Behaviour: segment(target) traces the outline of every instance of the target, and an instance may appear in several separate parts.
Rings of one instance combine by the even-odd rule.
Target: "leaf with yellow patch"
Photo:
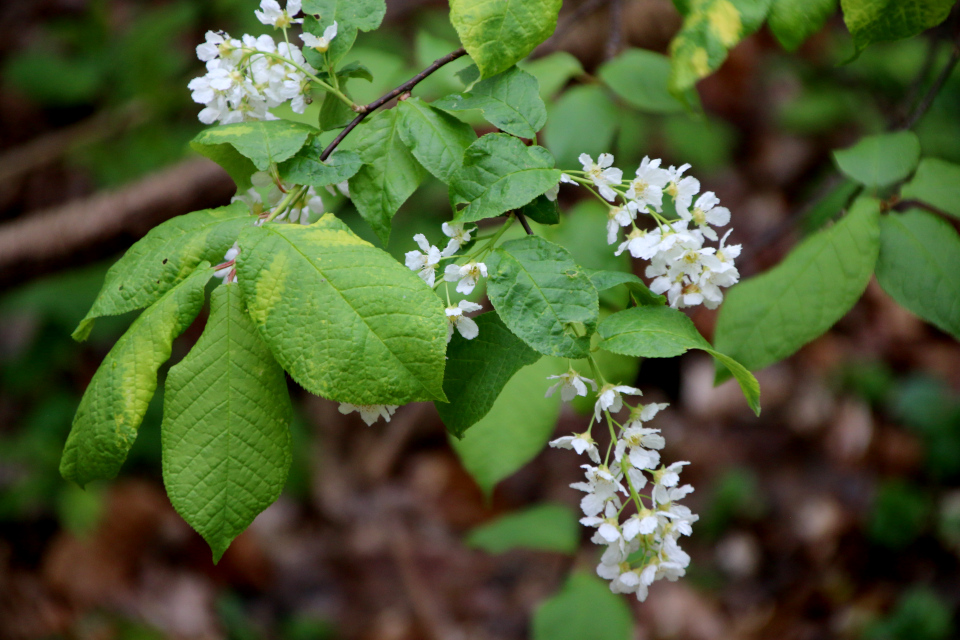
[[[245,229],[240,238],[241,251],[237,264],[239,282],[250,312],[262,338],[285,370],[309,392],[351,404],[399,404],[424,400],[446,400],[442,387],[446,348],[447,322],[441,301],[422,280],[383,251],[362,240],[333,215],[328,214],[310,226],[272,224]]]

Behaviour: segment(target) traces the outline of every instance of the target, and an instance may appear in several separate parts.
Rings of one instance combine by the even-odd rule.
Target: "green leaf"
[[[808,38],[822,29],[828,19],[835,11],[838,4],[837,0],[805,0],[799,2],[795,0],[772,0],[768,23],[770,29],[782,46],[789,51],[794,51]]]
[[[273,164],[279,163],[290,158],[300,150],[310,136],[320,132],[316,129],[305,124],[284,120],[252,121],[211,127],[198,134],[191,143],[194,148],[228,144],[245,157],[250,159],[257,169],[265,171]]]
[[[357,151],[365,164],[349,181],[351,198],[358,211],[376,233],[385,246],[388,242],[392,219],[398,209],[415,191],[425,176],[425,171],[401,139],[398,108],[378,112],[356,129],[350,146]]]
[[[659,358],[673,357],[681,355],[691,348],[705,351],[722,363],[736,378],[752,410],[759,416],[760,410],[759,398],[760,392],[759,385],[753,375],[735,360],[715,350],[706,339],[702,337],[688,316],[673,308],[664,306],[643,306],[632,308],[610,315],[599,324],[598,332],[602,339],[598,346],[614,353],[636,357]]]
[[[520,511],[506,514],[489,523],[480,526],[467,533],[466,542],[468,546],[496,554],[518,548],[573,554],[579,546],[580,534],[577,517],[568,506],[553,504],[542,504]]]
[[[562,94],[551,107],[548,124],[544,132],[544,142],[556,158],[560,167],[579,167],[578,156],[582,153],[586,153],[594,157],[611,149],[613,141],[621,116],[616,105],[603,87],[596,85],[583,85],[573,87]]]
[[[237,186],[239,192],[245,192],[252,187],[251,176],[258,168],[231,145],[226,143],[218,144],[201,144],[194,140],[190,142],[190,147],[196,152],[220,165],[228,174]]]
[[[581,571],[573,572],[561,592],[542,603],[534,614],[532,621],[532,640],[630,640],[633,636],[632,616],[626,599],[611,592],[606,584],[591,574]]]
[[[504,387],[517,371],[538,361],[542,357],[507,329],[496,313],[488,312],[475,318],[480,334],[472,340],[467,340],[458,335],[454,336],[447,350],[447,363],[443,384],[443,390],[450,403],[435,401],[437,410],[449,432],[459,438],[490,411]]]
[[[791,355],[804,345],[822,334],[849,311],[864,291],[873,272],[879,249],[879,201],[862,197],[856,201],[848,214],[838,224],[810,236],[795,248],[780,265],[763,274],[746,280],[731,288],[719,315],[715,331],[715,345],[718,350],[734,358],[751,370],[757,370]]]
[[[531,347],[546,355],[570,358],[585,358],[589,351],[591,335],[596,328],[599,318],[598,294],[584,270],[576,264],[569,252],[559,246],[535,236],[529,236],[502,244],[486,261],[489,273],[487,288],[488,296],[506,326]]]
[[[551,200],[545,195],[541,195],[519,209],[518,213],[540,224],[547,225],[557,225],[560,221],[560,212],[558,204],[556,200]]]
[[[279,165],[278,169],[281,178],[288,183],[306,185],[318,188],[343,182],[354,176],[360,169],[363,163],[360,157],[356,152],[348,150],[335,150],[326,161],[321,161],[320,156],[323,150],[318,141],[305,147],[293,157]]]
[[[302,9],[305,14],[319,15],[324,21],[334,19],[338,20],[338,25],[349,25],[363,31],[371,31],[380,27],[386,12],[386,0],[303,0]]]
[[[745,37],[758,29],[766,16],[771,0],[689,0],[681,28],[670,44],[671,68],[670,89],[679,99],[700,80],[719,68],[726,58],[728,51]]]
[[[498,75],[479,81],[466,93],[449,95],[433,103],[436,107],[449,111],[480,110],[486,120],[504,132],[523,138],[534,139],[537,132],[543,127],[547,120],[546,106],[540,96],[540,89],[537,79],[530,74],[516,67],[512,67]]]
[[[920,210],[912,210],[900,215],[893,214],[882,217],[880,223],[880,252],[876,267],[876,276],[881,287],[902,306],[960,340],[960,237],[950,223],[934,215]]]
[[[409,98],[399,103],[399,133],[402,140],[416,159],[433,175],[447,184],[462,167],[464,152],[478,137],[471,126],[444,112],[439,110],[417,98]]]
[[[272,224],[245,229],[240,238],[241,253],[237,260],[238,278],[251,315],[263,339],[286,371],[306,390],[331,399],[354,404],[400,404],[420,400],[446,400],[442,390],[447,323],[440,300],[422,280],[383,251],[360,239],[329,213],[310,226]]]
[[[213,272],[208,263],[201,263],[191,275],[168,291],[140,315],[109,352],[89,384],[81,400],[65,445],[60,465],[60,475],[83,486],[93,480],[112,478],[116,476],[137,436],[137,432],[157,385],[157,370],[171,356],[171,342],[191,324],[203,305],[205,287]]]
[[[170,369],[165,386],[162,446],[164,484],[175,510],[209,543],[216,563],[236,536],[248,527],[255,517],[278,498],[286,480],[292,458],[289,425],[293,416],[284,373],[260,338],[249,316],[237,284],[217,286],[212,295],[209,320],[198,342],[181,362]]]
[[[319,117],[319,126],[325,131],[330,131],[346,127],[357,115],[348,105],[337,96],[331,93],[327,93],[324,98],[321,107]],[[343,92],[349,96],[344,86]]]
[[[538,454],[544,447],[553,431],[560,412],[560,400],[558,395],[548,398],[544,397],[548,384],[547,376],[560,374],[567,369],[565,363],[549,359],[542,359],[536,363],[523,368],[511,378],[487,415],[470,429],[461,440],[450,436],[451,445],[458,455],[464,467],[488,497],[497,483],[515,472]]]
[[[498,215],[523,206],[558,183],[560,179],[560,171],[554,168],[554,159],[547,150],[538,146],[527,147],[521,140],[506,134],[489,134],[481,137],[465,151],[463,167],[451,180],[451,189],[459,200],[469,204],[454,215],[455,222],[473,222]]]
[[[946,19],[955,0],[840,0],[845,22],[853,37],[855,46],[858,53],[872,43],[909,38],[937,25]]]
[[[600,77],[612,91],[630,105],[642,111],[650,113],[682,113],[687,111],[689,105],[699,105],[699,99],[693,87],[686,89],[683,101],[677,99],[669,90],[670,60],[667,56],[652,51],[630,48],[601,66],[598,71]]]
[[[865,137],[848,149],[833,151],[834,158],[841,172],[859,183],[872,188],[884,187],[904,179],[912,173],[918,164],[921,150],[919,140],[912,131],[901,131],[893,133],[888,133]]]
[[[588,270],[587,274],[597,291],[602,292],[622,284],[626,285],[627,290],[632,294],[638,304],[646,306],[663,306],[667,303],[665,296],[654,294],[640,278],[633,274],[620,271]]]
[[[960,165],[933,158],[924,158],[920,163],[915,174],[909,183],[904,186],[901,193],[904,199],[916,199],[960,219]]]
[[[507,69],[525,57],[554,32],[562,0],[450,0],[450,19],[468,53],[480,69],[483,78],[491,77]]]
[[[540,87],[540,96],[545,101],[552,99],[562,90],[571,79],[581,76],[585,73],[581,63],[575,56],[565,51],[557,51],[548,55],[532,60],[526,60],[518,63],[518,67],[536,77]]]
[[[91,308],[72,335],[80,342],[86,339],[92,329],[94,320],[99,317],[121,314],[151,305],[195,270],[203,260],[218,265],[243,228],[255,222],[246,205],[238,202],[225,207],[197,211],[171,219],[155,227],[143,238],[134,244],[107,272],[104,283]]]

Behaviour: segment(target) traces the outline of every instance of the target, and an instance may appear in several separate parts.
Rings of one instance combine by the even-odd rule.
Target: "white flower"
[[[448,331],[447,342],[449,343],[452,338],[455,329],[459,332],[462,337],[468,340],[476,338],[479,332],[478,327],[475,321],[464,314],[470,312],[479,311],[483,306],[466,300],[461,300],[457,305],[447,307],[445,311],[448,321]]]
[[[381,417],[388,423],[399,406],[394,405],[355,405],[347,403],[341,403],[338,409],[340,413],[346,415],[352,412],[359,412],[362,419],[369,427]]]
[[[583,433],[564,436],[549,442],[550,447],[575,450],[577,454],[582,454],[586,452],[591,460],[596,464],[600,464],[600,456],[595,442],[588,431]]]
[[[444,280],[450,282],[459,281],[455,290],[465,295],[472,293],[478,281],[482,277],[487,277],[487,269],[485,264],[471,261],[461,266],[455,264],[447,265],[444,272]]]
[[[642,229],[635,229],[626,236],[626,240],[620,244],[614,255],[620,256],[625,249],[633,256],[637,258],[644,256],[652,256],[655,252],[655,248],[659,243],[661,238],[659,229],[649,231]],[[610,238],[608,231],[608,242]]]
[[[602,197],[611,202],[615,200],[617,194],[610,186],[615,185],[620,185],[622,181],[622,171],[611,166],[615,158],[609,152],[600,154],[596,163],[594,163],[592,157],[587,154],[581,154],[579,158],[584,170],[598,189]]]
[[[214,277],[222,278],[225,284],[237,282],[235,261],[241,251],[236,241],[225,254],[223,262],[226,266],[214,272]]]
[[[660,522],[654,512],[645,509],[644,511],[633,515],[624,523],[623,528],[624,537],[630,542],[638,535],[648,535],[654,532],[658,527]]]
[[[628,428],[639,427],[645,422],[652,420],[659,412],[669,407],[669,403],[652,403],[645,405],[638,405],[631,410],[628,422],[625,426]],[[644,434],[644,446],[657,449],[662,449],[665,444],[662,436],[653,436],[660,430],[646,429],[649,434]]]
[[[277,0],[260,0],[260,11],[254,11],[255,16],[263,24],[277,28],[288,28],[291,24],[302,22],[302,20],[294,20],[293,17],[299,13],[301,9],[301,0],[287,0],[286,8],[282,10]]]
[[[337,34],[338,29],[338,25],[335,20],[333,24],[325,28],[321,38],[309,33],[304,33],[300,35],[305,45],[314,49],[321,53],[325,52],[329,49],[331,42]]]
[[[414,239],[420,247],[422,251],[410,251],[405,253],[405,265],[413,271],[417,271],[420,278],[430,286],[433,287],[435,283],[435,272],[441,258],[440,250],[437,247],[430,245],[426,238],[423,234],[415,234]]]
[[[626,453],[631,465],[637,469],[654,469],[660,462],[660,454],[655,449],[663,448],[663,440],[658,430],[648,429],[640,427],[632,427],[623,430],[615,448],[615,460],[620,463]]]
[[[610,470],[603,466],[581,465],[585,470],[587,482],[572,483],[569,487],[588,493],[581,501],[580,506],[586,516],[595,516],[603,511],[608,502],[614,504],[617,510],[620,506],[620,501],[616,494],[618,490],[626,495],[626,491],[623,486]]]
[[[600,394],[595,405],[595,417],[598,422],[600,420],[602,412],[607,411],[611,413],[615,413],[619,412],[623,405],[621,394],[636,395],[642,395],[641,390],[628,386],[607,384],[600,390]]]
[[[560,380],[547,390],[545,397],[549,398],[556,392],[557,388],[561,387],[561,397],[563,401],[568,402],[577,396],[586,396],[588,392],[587,387],[585,383],[589,383],[595,392],[597,389],[597,385],[593,380],[582,376],[574,370],[570,369],[564,374],[548,376],[547,380],[554,379]]]
[[[693,222],[697,225],[704,236],[712,240],[717,241],[717,235],[710,225],[717,226],[724,226],[730,222],[730,211],[726,207],[718,206],[720,201],[711,190],[701,195],[694,204],[692,211],[678,208],[677,213],[682,219]]]
[[[651,496],[655,504],[664,504],[674,501],[670,496],[670,489],[676,487],[679,481],[679,475],[683,466],[690,464],[688,461],[677,461],[666,467],[662,467],[653,473],[655,483]],[[692,486],[687,493],[694,491]]]
[[[442,231],[450,240],[442,253],[442,257],[449,257],[455,254],[464,245],[468,243],[475,228],[465,228],[463,223],[450,223],[444,222],[442,225]]]
[[[549,201],[554,202],[556,201],[559,194],[560,183],[558,183],[552,187],[545,192],[544,191],[544,195]]]
[[[608,213],[607,232],[607,240],[608,244],[613,244],[616,240],[619,228],[628,226],[635,220],[635,214],[630,208],[622,206],[609,207]]]
[[[672,166],[667,170],[668,176],[668,183],[664,191],[670,195],[674,200],[676,209],[678,213],[689,208],[692,201],[693,196],[699,192],[700,184],[696,178],[689,176],[681,178],[683,173],[690,168],[690,164],[685,164],[678,168]]]
[[[668,172],[660,167],[661,159],[651,160],[645,156],[636,172],[636,177],[629,184],[626,196],[630,201],[633,209],[639,211],[651,206],[660,212],[662,206],[663,188],[670,178]]]
[[[580,183],[578,183],[566,173],[561,173],[560,183],[566,183],[576,186]]]

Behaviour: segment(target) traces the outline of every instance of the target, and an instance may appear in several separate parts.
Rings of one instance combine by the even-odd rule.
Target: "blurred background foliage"
[[[664,419],[674,458],[691,459],[697,494],[694,563],[689,586],[663,588],[679,615],[631,604],[647,637],[845,638],[939,640],[955,637],[960,545],[960,354],[954,342],[895,307],[875,286],[849,317],[817,343],[759,376],[766,397],[764,417],[755,421],[721,389],[710,392],[701,360],[638,363],[614,358],[604,364],[660,399],[678,403],[677,417]],[[397,592],[411,591],[403,550],[386,558],[364,556],[363,543],[329,533],[341,521],[329,504],[331,456],[384,438],[411,460],[379,483],[439,506],[436,525],[458,537],[496,515],[547,498],[575,506],[569,460],[546,453],[498,490],[489,506],[457,467],[434,415],[345,438],[323,424],[350,425],[297,389],[294,467],[281,505],[252,536],[268,542],[241,544],[214,570],[200,543],[180,528],[149,548],[109,536],[135,535],[136,527],[115,532],[126,489],[141,508],[160,491],[160,386],[117,486],[95,485],[82,492],[58,476],[59,455],[81,393],[108,349],[132,318],[104,318],[85,345],[68,337],[96,294],[113,255],[83,255],[73,267],[0,292],[0,638],[141,638],[194,637],[310,639],[333,637],[424,637],[421,604],[397,605],[369,573],[378,574]],[[702,112],[688,113],[666,92],[661,53],[679,22],[670,2],[638,0],[627,4],[624,51],[607,61],[603,51],[609,26],[601,9],[522,65],[539,79],[550,117],[540,140],[565,168],[575,166],[577,154],[612,151],[625,168],[647,155],[685,163],[734,210],[735,237],[750,254],[743,269],[749,276],[776,262],[793,241],[829,222],[849,199],[850,185],[836,180],[829,152],[887,128],[950,56],[950,46],[936,34],[870,47],[850,63],[851,40],[837,15],[797,53],[784,52],[764,29],[741,44],[718,73],[700,84]],[[84,125],[55,158],[0,189],[0,219],[10,219],[104,189],[122,186],[189,156],[187,143],[201,128],[185,84],[202,69],[192,52],[206,29],[261,34],[251,0],[45,0],[0,8],[0,150],[7,152],[53,131]],[[415,546],[439,545],[449,570],[426,587],[447,594],[449,608],[475,637],[521,637],[550,628],[557,606],[578,589],[593,599],[589,578],[577,574],[527,627],[534,606],[559,589],[572,560],[562,552],[508,551],[504,557],[442,546],[430,528],[413,532]],[[444,3],[389,1],[388,23],[379,32],[361,35],[350,55],[372,70],[373,82],[352,78],[347,88],[358,102],[369,102],[456,46]],[[97,582],[97,563],[75,566],[81,577],[64,578],[55,554],[104,536],[113,543],[162,560],[161,586],[150,591],[139,577],[77,588],[77,580]],[[590,268],[623,269],[627,258],[614,258],[601,233],[606,213],[595,202],[566,200],[564,225],[541,231]],[[960,74],[954,73],[917,129],[925,155],[960,162]],[[417,192],[396,216],[389,251],[400,258],[421,231],[434,241],[449,211],[443,186],[435,180]],[[206,618],[194,625],[133,602],[161,590],[199,598]],[[464,60],[435,74],[416,91],[427,100],[458,90]],[[500,528],[522,538],[557,522],[533,516]],[[367,240],[375,237],[343,199],[328,203]],[[200,321],[174,344],[175,363],[200,335]],[[474,546],[503,551],[495,532],[474,533]],[[355,499],[372,505],[373,489],[359,482]],[[473,566],[481,584],[449,577]],[[708,334],[714,316],[698,312],[693,319]],[[649,75],[636,78],[630,60],[648,65]],[[318,99],[303,118],[315,123],[322,103]],[[309,577],[276,569],[301,563]],[[578,555],[588,568],[593,551],[587,542]],[[800,205],[832,185],[813,208]],[[589,412],[589,399],[573,407]]]

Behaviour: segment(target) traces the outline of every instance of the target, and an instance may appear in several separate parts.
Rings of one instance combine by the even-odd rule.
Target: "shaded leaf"
[[[904,199],[917,199],[955,217],[960,218],[960,165],[933,158],[924,158],[920,162],[916,172],[911,181],[903,187],[901,194]]]
[[[579,545],[580,535],[578,518],[568,506],[554,504],[542,504],[521,511],[509,513],[470,531],[466,538],[466,544],[471,547],[478,548],[493,554],[497,554],[517,548],[521,548],[570,554],[574,553]]]
[[[593,575],[580,571],[571,574],[561,591],[541,604],[535,612],[532,621],[532,640],[630,640],[633,636],[632,616],[626,599],[611,592],[609,586]]]
[[[559,223],[560,219],[560,212],[558,204],[556,200],[551,200],[544,195],[540,195],[532,201],[519,209],[518,213],[540,224],[547,225],[555,225]]]
[[[596,85],[574,86],[562,94],[550,108],[550,118],[543,135],[544,142],[554,155],[560,167],[581,167],[577,157],[582,153],[586,153],[594,157],[610,150],[621,117],[617,107],[603,87]]]
[[[640,278],[633,274],[619,271],[587,270],[588,276],[598,292],[602,292],[622,284],[627,288],[638,304],[648,306],[663,306],[667,303],[665,296],[654,294]]]
[[[320,156],[323,150],[319,143],[305,147],[292,158],[282,163],[278,168],[281,179],[289,183],[312,186],[318,188],[343,182],[354,176],[360,169],[363,163],[360,157],[356,152],[348,150],[335,150],[325,162],[320,160]]]
[[[897,40],[914,36],[943,22],[949,14],[955,0],[840,0],[845,22],[854,39],[854,43],[858,53],[871,44],[876,42]]]
[[[488,413],[507,382],[523,367],[537,362],[542,357],[507,329],[496,313],[489,312],[476,317],[480,335],[471,340],[466,340],[458,334],[454,336],[447,350],[447,361],[443,384],[444,393],[450,402],[436,402],[436,408],[449,432],[459,437]]]
[[[841,172],[850,178],[868,187],[876,188],[888,186],[909,176],[917,166],[920,156],[920,144],[916,134],[909,130],[865,137],[848,149],[833,151],[834,158]]]
[[[557,51],[533,60],[525,60],[517,64],[519,68],[534,76],[538,81],[540,88],[540,96],[545,101],[552,99],[563,89],[570,80],[583,75],[584,70],[579,60],[569,52],[563,51]]]
[[[631,48],[624,51],[615,58],[603,64],[598,71],[600,77],[612,91],[630,105],[640,110],[650,113],[682,113],[687,111],[689,107],[699,104],[699,99],[693,86],[686,90],[682,101],[677,99],[669,90],[670,60],[666,55],[651,51]]]
[[[783,47],[790,51],[796,50],[808,38],[822,29],[828,19],[835,11],[839,0],[805,0],[799,2],[795,0],[772,0],[768,23],[771,31]]]

